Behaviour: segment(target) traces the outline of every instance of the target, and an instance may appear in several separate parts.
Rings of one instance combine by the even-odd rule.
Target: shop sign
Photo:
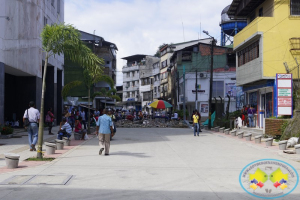
[[[198,88],[197,92],[201,93],[205,93],[205,90],[199,90]],[[196,90],[192,90],[193,93],[196,93]]]
[[[277,89],[276,87],[277,93],[277,115],[292,115],[292,107],[293,109],[292,100],[292,92],[293,94],[292,87],[292,74],[276,74],[276,83]]]
[[[292,95],[291,89],[278,89],[278,96],[284,96],[291,97]]]

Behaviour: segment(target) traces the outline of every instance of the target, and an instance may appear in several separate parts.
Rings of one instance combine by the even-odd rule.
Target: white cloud
[[[117,70],[121,72],[124,61],[120,58],[136,54],[146,54],[151,55],[155,54],[157,47],[163,43],[176,43],[184,41],[182,23],[184,24],[184,31],[185,41],[198,39],[198,34],[200,31],[200,20],[202,30],[206,30],[219,41],[221,33],[219,23],[221,20],[221,13],[224,8],[232,2],[232,0],[153,0],[65,0],[65,22],[72,24],[80,30],[91,33],[96,29],[96,35],[102,36],[105,40],[116,44],[119,50],[117,56]],[[117,85],[122,85],[122,73],[118,71],[117,78]],[[202,38],[206,36],[202,32]]]

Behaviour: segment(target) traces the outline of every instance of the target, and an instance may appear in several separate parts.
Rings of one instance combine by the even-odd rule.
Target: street
[[[244,140],[239,140],[211,132],[205,131],[198,137],[194,137],[192,129],[132,129],[118,128],[117,134],[111,143],[110,156],[99,156],[98,138],[91,139],[64,154],[50,163],[13,172],[0,174],[0,183],[16,175],[53,175],[51,180],[53,185],[42,184],[36,185],[0,185],[0,199],[5,200],[32,199],[30,200],[71,199],[189,199],[238,199],[256,199],[244,191],[239,184],[239,174],[246,165],[256,160],[270,158],[282,160],[292,165],[299,172],[300,164],[262,146],[256,146]],[[73,177],[64,185],[56,185],[54,181],[65,175]],[[300,187],[282,199],[299,199]]]

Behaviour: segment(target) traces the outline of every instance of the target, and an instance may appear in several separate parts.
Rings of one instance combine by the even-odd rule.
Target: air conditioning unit
[[[205,73],[200,73],[200,78],[207,78],[207,74]]]

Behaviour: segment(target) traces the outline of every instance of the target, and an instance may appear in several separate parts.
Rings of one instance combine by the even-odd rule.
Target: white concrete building
[[[10,121],[22,120],[24,110],[28,107],[29,101],[35,101],[38,109],[40,107],[43,65],[45,56],[43,52],[41,39],[40,35],[43,28],[46,24],[60,23],[64,21],[64,0],[0,0],[0,91],[0,120],[1,124],[6,119]],[[45,96],[45,109],[52,107],[55,115],[60,118],[62,110],[62,104],[61,91],[63,83],[63,70],[64,58],[62,54],[61,56],[50,57],[47,72],[47,88]]]

